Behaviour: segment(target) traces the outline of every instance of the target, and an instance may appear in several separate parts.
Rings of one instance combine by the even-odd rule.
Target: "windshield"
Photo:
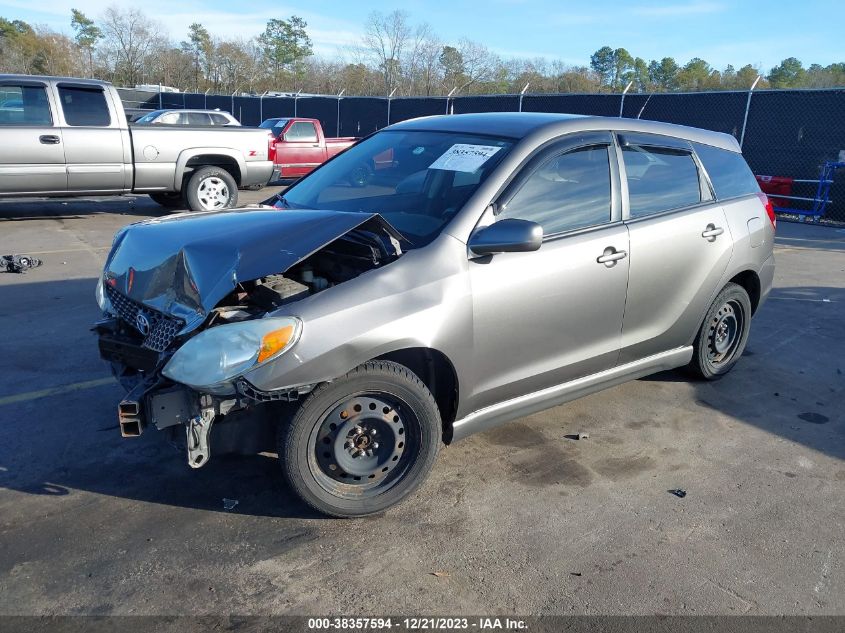
[[[160,110],[154,111],[145,115],[138,119],[137,119],[136,123],[147,123],[151,122],[163,113],[165,111]]]
[[[260,124],[259,128],[270,129],[274,137],[278,137],[281,133],[288,121],[288,119],[268,119]]]
[[[513,146],[512,141],[495,137],[443,132],[387,130],[374,135],[347,150],[287,190],[276,203],[277,207],[302,208],[351,212],[379,213],[417,247],[429,243],[457,213]]]

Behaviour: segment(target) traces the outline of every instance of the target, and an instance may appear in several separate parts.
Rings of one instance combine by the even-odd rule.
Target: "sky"
[[[590,55],[601,46],[625,47],[631,54],[648,60],[671,56],[681,63],[698,56],[720,69],[731,63],[737,68],[750,62],[766,71],[786,57],[798,57],[806,66],[845,61],[841,27],[845,20],[843,0],[769,0],[765,2],[754,0],[605,0],[601,1],[563,0],[401,0],[344,0],[252,0],[241,5],[227,0],[147,0],[143,2],[120,0],[75,0],[70,3],[48,0],[39,4],[28,0],[0,0],[0,16],[40,24],[70,34],[70,12],[72,6],[92,17],[99,16],[107,6],[139,6],[150,17],[160,21],[175,40],[185,39],[188,25],[199,20],[212,34],[224,37],[250,37],[262,31],[268,19],[298,15],[306,20],[316,54],[328,57],[342,56],[360,40],[367,14],[372,11],[388,12],[398,7],[407,11],[413,24],[427,21],[442,40],[449,42],[464,37],[481,42],[504,58],[517,57],[559,59],[571,65],[588,65]]]

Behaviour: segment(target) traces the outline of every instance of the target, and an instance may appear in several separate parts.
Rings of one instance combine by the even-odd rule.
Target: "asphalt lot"
[[[121,392],[98,357],[90,325],[98,317],[93,288],[115,230],[126,223],[164,213],[145,197],[67,201],[0,201],[0,254],[27,253],[43,259],[45,265],[24,275],[0,274],[0,614],[445,614],[845,614],[845,405],[845,230],[782,223],[778,229],[776,289],[753,323],[747,355],[729,377],[717,383],[692,383],[672,372],[636,381],[460,442],[442,451],[432,477],[410,501],[380,517],[348,521],[317,517],[288,493],[274,457],[219,457],[197,472],[152,429],[133,441],[120,438],[114,414]],[[242,202],[262,200],[274,189],[242,193]],[[589,432],[589,439],[571,440],[566,434]],[[666,492],[678,487],[689,493],[682,499]],[[223,498],[239,501],[233,510],[224,510]]]

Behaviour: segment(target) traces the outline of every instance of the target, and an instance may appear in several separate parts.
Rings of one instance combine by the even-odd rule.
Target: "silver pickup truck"
[[[195,211],[215,210],[236,206],[239,188],[267,184],[274,164],[270,158],[270,135],[263,129],[239,127],[129,127],[118,92],[107,82],[67,78],[15,75],[0,75],[0,197],[37,196],[53,197],[145,193],[165,207],[187,207]]]

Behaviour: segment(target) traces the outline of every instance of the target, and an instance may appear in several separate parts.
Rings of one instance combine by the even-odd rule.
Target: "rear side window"
[[[66,123],[71,126],[109,126],[111,119],[103,90],[64,86],[60,85],[58,89],[61,103]]]
[[[213,125],[227,125],[231,123],[230,119],[224,115],[212,113],[210,116]]]
[[[546,235],[598,225],[608,222],[611,216],[611,191],[608,146],[602,145],[581,148],[553,157],[535,170],[502,209],[498,217],[525,219],[541,224]]]
[[[718,199],[725,199],[758,193],[760,189],[755,177],[745,161],[741,154],[707,145],[694,143],[693,146],[710,179]]]
[[[183,123],[190,126],[206,126],[211,124],[209,115],[206,113],[189,112],[181,114],[184,120]]]
[[[626,144],[622,148],[628,186],[631,218],[641,217],[697,204],[702,200],[699,172],[691,152],[680,149]]]
[[[44,87],[17,85],[1,85],[0,90],[0,126],[51,126],[52,122],[49,104]]]

